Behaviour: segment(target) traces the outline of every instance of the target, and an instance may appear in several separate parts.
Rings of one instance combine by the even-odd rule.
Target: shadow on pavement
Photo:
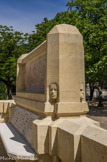
[[[104,101],[104,105],[105,106],[101,107],[96,106],[98,105],[98,102],[90,102],[88,103],[89,107],[89,112],[87,113],[87,117],[88,117],[99,122],[100,122],[100,126],[105,129],[107,129],[107,100],[105,103]]]

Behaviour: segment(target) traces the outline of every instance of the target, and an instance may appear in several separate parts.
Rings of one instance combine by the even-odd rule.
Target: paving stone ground
[[[105,100],[104,105],[103,107],[98,107],[97,104],[98,106],[98,102],[91,102],[87,103],[89,104],[89,112],[87,113],[87,117],[88,117],[99,122],[100,122],[100,126],[105,129],[107,130],[107,100],[106,102]]]

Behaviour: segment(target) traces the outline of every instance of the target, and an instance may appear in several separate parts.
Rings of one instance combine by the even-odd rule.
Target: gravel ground
[[[105,103],[104,101],[104,106],[102,107],[97,107],[98,103],[99,102],[90,102],[88,103],[89,107],[89,112],[87,113],[87,117],[88,117],[99,122],[100,122],[100,126],[105,129],[107,130],[107,100]]]

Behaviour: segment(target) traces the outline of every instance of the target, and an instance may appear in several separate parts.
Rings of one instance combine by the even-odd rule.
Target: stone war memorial
[[[32,161],[36,162],[107,162],[107,131],[101,128],[99,122],[90,119],[85,116],[88,111],[88,107],[87,103],[85,99],[85,82],[84,59],[84,53],[83,40],[82,36],[76,27],[71,25],[64,24],[60,24],[55,26],[47,35],[47,40],[40,45],[28,54],[24,54],[18,59],[17,66],[16,96],[14,98],[14,103],[6,107],[4,112],[4,103],[0,103],[0,116],[1,114],[0,123],[0,157],[7,156],[9,160],[13,159],[17,162],[21,162],[23,161],[28,162]]]

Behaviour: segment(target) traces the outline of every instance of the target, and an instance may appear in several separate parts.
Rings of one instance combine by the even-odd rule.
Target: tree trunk
[[[102,107],[103,105],[103,103],[102,92],[102,88],[100,87],[98,88],[99,94],[99,100],[98,107]]]
[[[92,101],[94,92],[94,86],[93,86],[90,84],[89,83],[90,89],[90,101]]]
[[[12,99],[12,93],[11,86],[9,85],[7,85],[7,91],[8,99]]]

